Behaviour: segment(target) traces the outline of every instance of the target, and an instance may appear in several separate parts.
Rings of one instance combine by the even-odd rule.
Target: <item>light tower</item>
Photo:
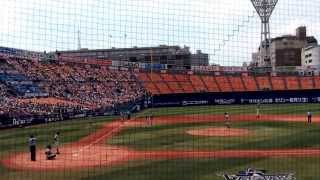
[[[270,49],[269,49],[271,41],[270,28],[270,18],[276,5],[278,2],[278,0],[251,0],[252,3],[257,12],[261,19],[261,36],[260,55],[260,61],[262,61],[265,65],[270,66],[271,64],[271,58]]]
[[[81,50],[81,37],[80,30],[78,30],[78,50]]]

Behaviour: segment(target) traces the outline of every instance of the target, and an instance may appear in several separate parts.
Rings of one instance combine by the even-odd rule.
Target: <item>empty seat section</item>
[[[255,79],[251,76],[242,76],[242,79],[245,87],[247,91],[257,91],[257,85]]]
[[[179,85],[177,81],[173,75],[171,74],[164,73],[166,74],[161,74],[162,78],[167,84],[174,94],[175,93],[183,93],[183,90]]]
[[[180,82],[181,87],[183,88],[184,92],[189,93],[194,93],[195,92],[193,87],[192,86],[190,82]]]
[[[166,82],[155,82],[157,83],[153,83],[156,85],[160,92],[160,94],[171,94],[172,92],[169,88]]]
[[[159,94],[160,93],[158,89],[150,79],[149,80],[148,74],[144,73],[139,73],[138,76],[140,80],[144,86],[148,91],[149,92],[155,95],[155,94]]]
[[[273,88],[273,90],[284,90],[286,89],[285,84],[285,82],[283,78],[281,77],[271,77],[271,81]]]
[[[269,76],[259,76],[261,77],[256,77],[257,82],[259,87],[259,90],[271,90],[272,88],[272,87],[269,80]]]
[[[320,76],[316,76],[312,78],[314,78],[314,80],[315,88],[318,89],[320,89]]]
[[[286,77],[286,82],[288,91],[289,90],[297,90],[301,89],[299,87],[299,83],[297,77]]]
[[[168,86],[171,88],[174,93],[183,93],[184,92],[182,88],[181,88],[177,82],[168,82]]]
[[[175,74],[175,76],[178,82],[180,82],[185,81],[186,83],[186,81],[189,82],[191,81],[189,80],[187,75],[181,74]]]
[[[213,76],[203,76],[201,77],[203,81],[207,87],[209,92],[218,92],[220,91],[219,88],[214,79]]]
[[[151,82],[148,82],[144,83],[145,88],[149,91],[147,92],[149,92],[154,95],[160,94],[160,93],[155,85]]]
[[[184,92],[188,93],[192,93],[195,92],[195,91],[190,81],[187,76],[188,75],[176,74],[175,76],[178,82],[181,86],[184,91]]]
[[[207,89],[203,82],[202,81],[200,77],[201,76],[195,75],[191,75],[190,78],[192,84],[196,91],[200,92],[207,91]]]
[[[150,80],[152,80],[153,84],[156,86],[159,91],[160,94],[168,94],[172,93],[167,84],[163,80],[161,76],[159,75],[161,74],[155,73],[149,73],[148,75]]]
[[[177,82],[177,81],[173,75],[171,74],[163,73],[165,74],[161,74],[162,79],[166,81],[167,82]]]
[[[147,74],[145,73],[139,73],[138,76],[140,80],[140,81],[145,82],[149,82],[150,80]]]
[[[244,86],[240,77],[236,77],[230,76],[229,79],[230,82],[232,87],[233,91],[239,91],[237,92],[241,91],[240,92],[245,90]]]
[[[232,91],[232,88],[229,82],[227,77],[225,76],[219,76],[215,77],[216,79],[216,81],[222,92],[228,92]]]
[[[161,74],[155,73],[149,73],[148,75],[150,80],[151,80],[155,83],[162,82],[163,81],[160,75]]]
[[[300,79],[300,84],[302,89],[314,89],[314,87],[313,78],[311,77],[302,77],[298,78]]]

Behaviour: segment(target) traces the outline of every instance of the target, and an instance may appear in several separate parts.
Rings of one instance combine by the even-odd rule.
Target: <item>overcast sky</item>
[[[257,49],[260,39],[260,19],[256,14],[250,0],[67,0],[0,0],[0,46],[5,46],[40,51],[69,50],[78,48],[78,31],[80,31],[81,47],[90,49],[116,47],[149,46],[156,46],[160,44],[190,46],[193,51],[199,49],[210,54],[211,63],[216,63],[226,65],[240,65],[245,61],[251,61],[251,53]],[[320,5],[319,0],[280,0],[271,19],[271,31],[273,37],[285,34],[293,34],[297,26],[306,25],[308,29],[308,34],[320,38]]]

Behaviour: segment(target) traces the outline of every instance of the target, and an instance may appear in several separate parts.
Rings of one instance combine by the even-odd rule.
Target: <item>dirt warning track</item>
[[[90,135],[81,139],[77,142],[68,144],[61,148],[62,154],[59,155],[56,160],[51,161],[45,160],[44,151],[43,149],[37,151],[38,157],[37,162],[30,162],[30,154],[27,152],[13,154],[1,161],[7,168],[21,170],[32,170],[36,171],[41,170],[54,170],[56,171],[68,169],[80,169],[92,167],[107,166],[111,166],[125,163],[129,161],[136,160],[174,159],[203,158],[249,158],[272,157],[320,157],[320,149],[285,149],[263,150],[240,150],[214,151],[138,151],[122,147],[110,146],[105,145],[105,141],[109,139],[126,127],[146,126],[146,123],[144,119],[138,119],[123,123],[119,122],[114,122],[104,125],[101,129]],[[155,117],[153,124],[169,124],[186,123],[219,122],[223,120],[223,115],[185,115],[181,116],[177,116]],[[265,115],[259,119],[265,121],[276,121],[299,122],[306,122],[305,116]],[[256,115],[231,115],[231,121],[256,121]],[[314,122],[319,123],[320,121],[320,117],[314,117]]]

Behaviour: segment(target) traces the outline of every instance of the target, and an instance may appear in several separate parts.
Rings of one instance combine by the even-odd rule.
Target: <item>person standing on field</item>
[[[60,143],[59,140],[60,132],[56,132],[54,135],[54,146],[56,150],[56,154],[60,154],[59,147]]]
[[[225,112],[224,115],[224,122],[225,126],[229,129],[231,128],[231,124],[230,119],[228,112]]]
[[[260,102],[258,102],[256,109],[256,118],[257,120],[260,119]]]
[[[30,135],[29,139],[28,140],[30,152],[31,157],[31,161],[36,161],[36,137],[35,139],[34,135]]]
[[[307,119],[309,124],[312,123],[312,114],[309,110],[307,113]]]
[[[56,158],[56,154],[51,151],[51,145],[47,145],[45,152],[46,159],[49,160],[54,160]]]

